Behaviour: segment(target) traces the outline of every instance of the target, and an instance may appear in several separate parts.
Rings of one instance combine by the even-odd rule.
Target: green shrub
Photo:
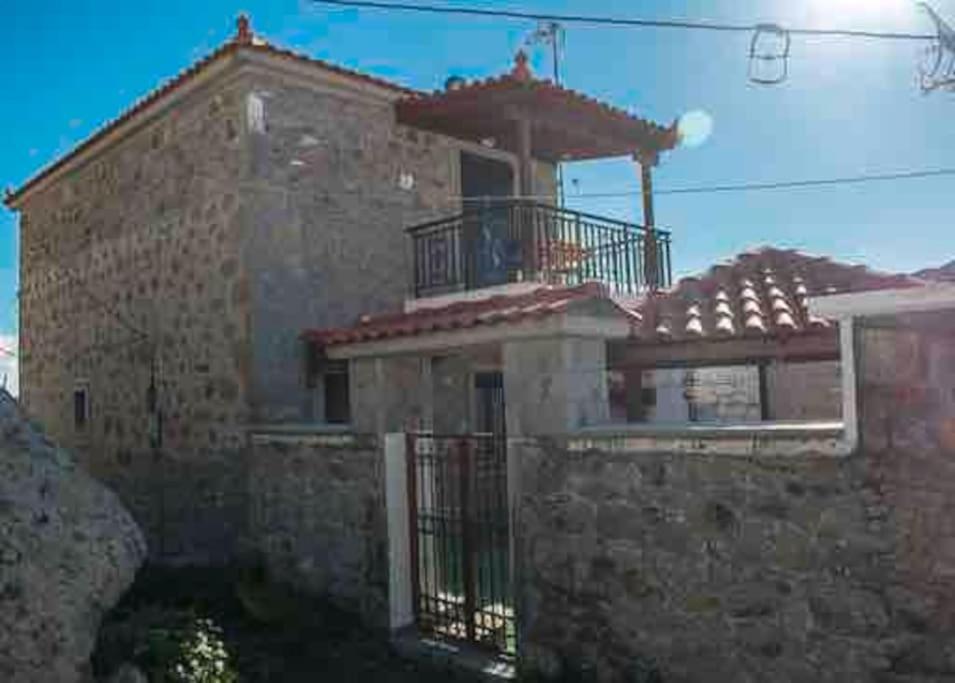
[[[170,680],[176,683],[235,683],[238,679],[237,673],[233,670],[222,634],[222,630],[210,619],[194,619],[191,629],[185,632],[177,644],[176,655],[167,665],[167,673],[171,673]]]
[[[125,618],[106,625],[100,635],[99,657],[101,670],[109,671],[130,658],[148,674],[150,681],[157,683],[236,683],[238,677],[225,644],[222,629],[211,619],[199,616],[191,609],[149,606],[128,614]]]

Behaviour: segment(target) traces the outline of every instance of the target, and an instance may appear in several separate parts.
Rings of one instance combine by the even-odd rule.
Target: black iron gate
[[[412,589],[417,625],[422,632],[438,637],[463,640],[512,654],[515,649],[515,625],[511,576],[506,444],[503,435],[485,434],[462,436],[442,436],[409,434],[407,446],[412,565]]]

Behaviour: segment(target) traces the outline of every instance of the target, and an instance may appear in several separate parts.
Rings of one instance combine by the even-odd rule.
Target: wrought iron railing
[[[539,282],[549,284],[573,285],[592,280],[604,282],[614,294],[633,295],[650,289],[667,287],[671,281],[670,232],[657,229],[651,231],[641,226],[594,215],[521,200],[514,200],[471,206],[458,215],[409,228],[413,251],[413,291],[416,298],[518,282]]]

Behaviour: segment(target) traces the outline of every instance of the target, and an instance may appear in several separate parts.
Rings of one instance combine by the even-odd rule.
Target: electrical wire
[[[696,194],[703,194],[728,192],[776,190],[785,189],[856,184],[948,176],[955,175],[955,168],[941,168],[943,169],[924,170],[879,174],[871,174],[843,177],[812,179],[759,183],[736,184],[676,188],[665,188],[653,191],[655,195]]]
[[[664,19],[649,19],[591,15],[568,15],[530,12],[526,11],[489,9],[473,7],[426,5],[397,2],[380,2],[376,0],[310,0],[314,3],[344,7],[440,14],[489,17],[518,20],[545,21],[636,28],[649,28],[752,33],[766,24],[743,24]],[[920,41],[936,40],[937,34],[830,28],[786,28],[787,33],[799,35],[895,40]]]
[[[862,174],[854,176],[735,184],[662,188],[654,188],[653,192],[654,196],[665,195],[707,194],[791,189],[847,185],[951,176],[955,176],[955,168],[941,168],[878,174]],[[567,199],[591,199],[641,196],[641,190],[595,193],[576,193],[568,194]],[[448,198],[452,201],[459,200],[501,201],[506,202],[517,200],[553,200],[552,195],[529,195],[525,196],[493,197],[470,197],[460,196]]]

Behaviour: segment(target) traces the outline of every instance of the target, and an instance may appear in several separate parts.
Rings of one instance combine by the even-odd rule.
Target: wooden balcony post
[[[529,275],[535,279],[540,277],[540,256],[538,247],[539,239],[536,233],[534,217],[530,212],[523,210],[525,200],[533,195],[532,125],[527,112],[519,111],[516,119],[519,177],[518,191],[520,198],[513,219],[518,220],[518,228],[525,251],[523,255],[523,268],[525,277]]]
[[[644,271],[645,283],[651,291],[657,289],[660,282],[657,242],[654,228],[655,224],[652,182],[652,167],[656,164],[658,159],[655,154],[645,153],[638,153],[633,156],[640,167],[644,225],[646,229],[646,235],[644,243]]]

